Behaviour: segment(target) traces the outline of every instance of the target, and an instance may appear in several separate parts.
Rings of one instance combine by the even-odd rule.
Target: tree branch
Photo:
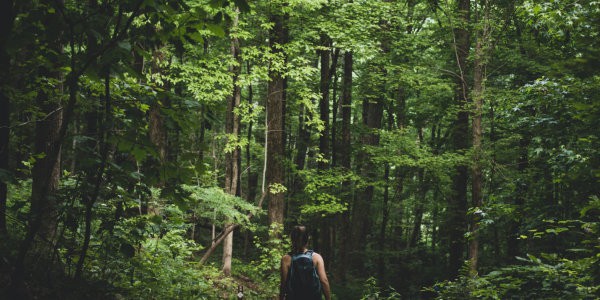
[[[240,226],[240,224],[232,224],[225,227],[221,233],[216,237],[211,246],[206,252],[200,260],[199,265],[201,266],[207,261],[210,256],[215,250],[220,243],[222,243],[226,236],[234,230]],[[258,205],[259,208],[262,208],[262,204],[266,196],[267,192],[265,190],[261,196]],[[249,221],[255,214],[251,212],[246,215]]]

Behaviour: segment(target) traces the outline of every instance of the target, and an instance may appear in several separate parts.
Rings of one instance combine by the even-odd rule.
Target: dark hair
[[[308,232],[305,226],[294,226],[294,227],[290,235],[292,244],[292,251],[295,252],[302,252],[305,246],[306,247],[307,246],[309,237]]]

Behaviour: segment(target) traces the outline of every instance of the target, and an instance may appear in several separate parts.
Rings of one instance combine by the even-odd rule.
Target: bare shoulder
[[[323,260],[322,256],[319,253],[313,252],[313,256],[312,257],[314,262],[322,262]]]
[[[291,256],[288,254],[287,254],[283,256],[281,260],[281,262],[285,264],[289,264],[291,261]]]

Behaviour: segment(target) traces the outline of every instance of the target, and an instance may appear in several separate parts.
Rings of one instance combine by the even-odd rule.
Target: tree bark
[[[247,181],[246,194],[246,198],[249,203],[254,203],[255,201],[258,183],[258,173],[255,169],[252,163],[253,156],[251,152],[251,145],[253,138],[253,121],[251,120],[248,125],[247,132],[247,138],[248,142],[245,149],[246,155],[246,169],[248,170]],[[244,256],[247,256],[248,245],[250,239],[249,232],[245,230],[244,243]],[[253,95],[253,88],[250,83],[248,86],[248,96],[247,98],[251,108],[252,107]],[[250,62],[247,65],[247,72],[250,73],[251,71]]]
[[[415,247],[421,239],[421,228],[424,209],[426,199],[426,195],[428,191],[428,187],[425,178],[425,171],[423,167],[419,167],[417,173],[418,190],[417,197],[417,203],[415,208],[414,217],[415,219],[408,244],[407,243],[407,248]],[[418,127],[418,132],[419,142],[421,146],[424,142],[423,133],[423,129]]]
[[[269,68],[269,76],[270,80],[267,89],[267,153],[266,185],[269,190],[275,186],[283,186],[285,178],[284,168],[285,150],[284,130],[285,100],[285,80],[283,70],[274,69],[271,65]],[[281,48],[287,41],[288,32],[286,26],[287,17],[278,12],[271,14],[270,18],[274,25],[269,34],[269,45],[272,53],[281,55],[285,57],[285,54]],[[283,224],[284,220],[284,200],[285,192],[281,191],[269,191],[268,221],[270,225],[276,223]]]
[[[484,45],[487,34],[486,23],[484,27],[482,34],[478,37],[475,48],[474,72],[473,87],[473,95],[474,107],[472,121],[473,156],[472,169],[472,207],[474,211],[471,217],[471,231],[469,247],[470,273],[474,277],[477,273],[479,248],[479,234],[480,210],[483,204],[483,199],[482,188],[483,178],[481,162],[483,149],[482,148],[482,115],[484,91],[485,71],[485,52]],[[487,10],[487,0],[485,9]],[[482,21],[486,22],[487,18]]]
[[[453,130],[453,141],[454,149],[460,152],[465,151],[469,148],[468,136],[469,115],[467,110],[468,96],[468,84],[466,75],[467,65],[467,59],[469,55],[470,41],[470,32],[467,28],[470,22],[470,0],[459,0],[457,3],[458,19],[458,23],[453,30],[455,40],[454,51],[458,70],[456,80],[456,98],[458,109],[457,118],[454,123]],[[455,174],[452,181],[453,193],[448,199],[447,221],[448,239],[449,245],[448,270],[449,278],[456,278],[464,260],[465,244],[464,234],[466,230],[467,194],[468,170],[467,166],[463,165],[456,166]]]
[[[228,143],[238,143],[240,135],[240,116],[234,111],[239,107],[241,100],[241,87],[239,84],[239,77],[241,73],[242,60],[239,41],[237,37],[233,36],[231,40],[231,53],[236,63],[229,69],[232,74],[233,88],[232,94],[228,99],[226,115],[226,133],[228,137]],[[225,158],[226,169],[225,176],[225,189],[226,193],[236,196],[240,196],[240,187],[239,183],[240,175],[240,157],[241,149],[237,144],[231,152],[226,153]],[[233,248],[233,230],[226,237],[223,246],[223,273],[227,276],[231,276],[231,263]],[[236,28],[238,24],[239,11],[236,11],[233,21],[232,28]]]
[[[323,171],[329,165],[330,153],[329,137],[330,133],[330,109],[329,96],[330,54],[329,49],[322,49],[318,51],[320,58],[320,90],[321,98],[319,102],[320,114],[320,119],[323,123],[323,129],[320,134],[319,143],[319,149],[323,159],[318,161],[318,168]],[[330,47],[330,39],[325,34],[321,34],[320,40],[321,47]]]
[[[341,167],[347,172],[351,171],[351,153],[352,149],[351,136],[351,124],[352,112],[351,108],[352,102],[352,88],[353,56],[352,52],[347,50],[344,54],[343,63],[342,93],[340,103],[342,119],[341,130],[341,137],[339,147],[339,162]],[[350,227],[349,229],[350,215],[348,211],[344,211],[338,218],[338,226],[340,230],[338,246],[338,265],[335,269],[340,280],[345,282],[349,259],[348,255],[349,245]],[[341,189],[345,199],[352,197],[351,188],[351,181],[344,181],[341,185]]]
[[[32,171],[32,181],[31,212],[34,219],[39,218],[40,221],[38,229],[39,234],[47,243],[53,243],[55,233],[57,217],[57,200],[55,194],[58,188],[60,177],[61,153],[61,140],[60,131],[63,121],[63,108],[59,100],[57,95],[51,95],[44,91],[40,91],[37,99],[38,106],[45,116],[44,118],[36,122],[35,133],[35,154],[39,155],[35,162]],[[62,75],[59,72],[50,70],[42,70],[41,73],[54,78],[58,78]]]
[[[330,77],[331,81],[330,84],[332,91],[332,111],[331,134],[330,142],[331,144],[331,168],[337,167],[339,158],[337,136],[339,124],[338,119],[338,113],[340,110],[340,102],[337,93],[338,77],[337,66],[339,58],[340,49],[336,48],[333,52],[332,57],[332,65],[330,73]]]

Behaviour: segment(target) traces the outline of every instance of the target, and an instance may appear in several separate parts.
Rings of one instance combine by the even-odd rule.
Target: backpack
[[[314,266],[312,257],[314,252],[311,250],[307,251],[308,252],[292,255],[290,254],[292,258],[290,268],[288,272],[287,283],[286,285],[287,299],[300,299],[304,300],[321,299],[321,283]]]

